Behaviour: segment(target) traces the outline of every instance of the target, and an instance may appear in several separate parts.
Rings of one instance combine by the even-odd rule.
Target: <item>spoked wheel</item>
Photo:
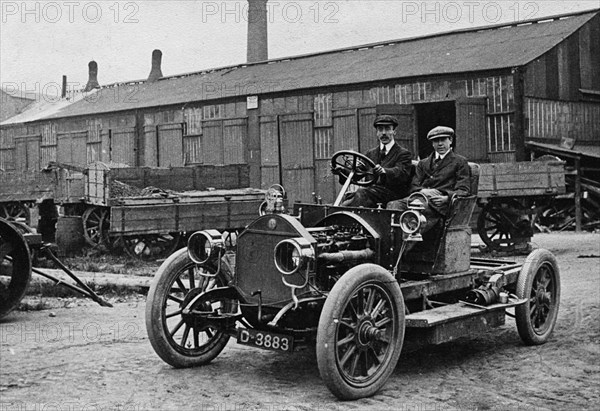
[[[109,235],[110,223],[110,216],[108,208],[100,207],[91,207],[86,209],[82,216],[84,231],[84,237],[87,244],[93,247],[97,247],[102,245],[110,249],[111,243]]]
[[[24,296],[31,277],[31,260],[29,248],[22,234],[6,220],[0,219],[0,318],[4,317],[14,309]]]
[[[518,201],[510,200],[511,201],[491,202],[487,203],[482,209],[477,222],[477,230],[480,237],[489,249],[496,251],[509,251],[513,250],[515,245],[532,235],[529,221],[525,220],[520,220],[520,216],[523,215],[523,207]]]
[[[121,239],[126,252],[132,257],[144,260],[148,260],[168,257],[170,255],[178,248],[182,237],[180,233],[171,233],[167,234],[148,234],[129,236],[123,236]]]
[[[334,395],[343,400],[356,399],[373,395],[383,386],[395,368],[402,349],[405,328],[404,303],[400,288],[395,279],[382,267],[372,264],[363,264],[348,271],[333,287],[325,303],[319,320],[316,349],[318,366],[322,379]]]
[[[7,203],[0,204],[0,217],[10,221],[21,221],[29,225],[30,223],[30,213],[28,208],[23,203],[19,202],[9,202]]]
[[[181,249],[166,260],[157,271],[147,297],[146,310],[146,327],[150,342],[156,352],[166,363],[178,368],[197,366],[205,364],[217,357],[227,344],[230,335],[203,321],[186,318],[181,309],[193,298],[204,292],[220,286],[225,286],[227,282],[227,274],[222,271],[217,277],[211,278],[202,275],[202,273],[215,273],[214,267],[201,267],[190,261],[186,249]],[[204,301],[201,306],[193,309],[199,311],[216,313],[237,313],[237,306],[230,300]]]
[[[558,313],[560,298],[560,278],[558,266],[554,255],[549,251],[542,249],[538,249],[529,254],[519,274],[516,291],[517,297],[530,300],[528,302],[515,308],[517,329],[522,340],[529,345],[538,345],[546,342],[554,329]]]

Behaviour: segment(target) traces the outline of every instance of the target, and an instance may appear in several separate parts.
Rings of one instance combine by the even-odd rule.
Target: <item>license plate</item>
[[[293,342],[294,340],[292,336],[251,329],[243,329],[238,329],[237,340],[239,344],[247,345],[270,350],[289,352],[293,352]]]

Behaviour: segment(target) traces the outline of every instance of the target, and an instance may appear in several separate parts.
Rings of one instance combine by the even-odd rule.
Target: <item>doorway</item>
[[[432,145],[427,139],[427,133],[433,128],[440,125],[451,127],[456,130],[456,110],[454,101],[447,101],[443,102],[415,104],[417,123],[417,132],[418,152],[419,158],[423,159],[430,155],[433,151]]]

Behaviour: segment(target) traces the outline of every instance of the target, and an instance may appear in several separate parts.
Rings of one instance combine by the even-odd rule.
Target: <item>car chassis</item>
[[[315,345],[320,376],[334,395],[345,401],[374,395],[385,383],[395,368],[405,341],[411,345],[438,344],[462,337],[477,336],[491,328],[504,324],[506,315],[515,316],[519,336],[528,345],[543,344],[549,339],[557,319],[560,296],[559,269],[555,258],[548,250],[538,249],[529,254],[523,264],[513,262],[470,257],[471,241],[469,222],[477,196],[451,199],[450,213],[433,230],[421,235],[423,199],[417,196],[409,199],[409,209],[403,213],[392,208],[354,208],[338,206],[350,183],[366,187],[375,181],[374,165],[367,157],[352,151],[340,151],[332,157],[332,171],[346,181],[334,205],[295,203],[291,215],[284,213],[285,192],[281,186],[271,187],[257,219],[238,235],[236,246],[228,245],[221,233],[215,230],[204,230],[190,235],[187,249],[178,250],[162,264],[155,276],[148,295],[146,310],[146,327],[152,347],[165,362],[177,368],[205,365],[218,356],[232,336],[238,343],[283,352],[291,352],[300,345]],[[479,166],[471,163],[472,187],[476,193]]]

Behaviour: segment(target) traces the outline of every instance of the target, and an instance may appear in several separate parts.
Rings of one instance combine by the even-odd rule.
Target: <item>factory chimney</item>
[[[161,70],[162,52],[156,48],[152,53],[152,62],[151,71],[148,77],[147,82],[154,82],[160,79],[163,75]]]
[[[267,0],[248,0],[248,26],[247,49],[247,62],[249,63],[267,60],[268,58],[268,47],[267,24],[268,20],[267,13]]]
[[[96,62],[94,61],[90,61],[88,65],[89,70],[89,76],[88,81],[84,90],[84,92],[87,92],[100,87],[97,77],[98,71],[98,67]]]

